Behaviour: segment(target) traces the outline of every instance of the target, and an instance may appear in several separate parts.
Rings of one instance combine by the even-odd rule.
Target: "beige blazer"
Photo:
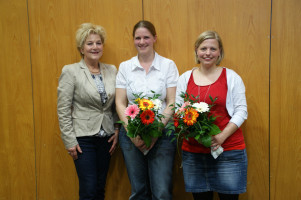
[[[72,64],[64,66],[60,77],[57,92],[58,97],[57,102],[57,110],[61,134],[64,144],[67,149],[76,146],[78,143],[76,137],[87,136],[91,136],[97,134],[100,130],[101,125],[106,133],[113,134],[114,132],[114,124],[118,119],[115,107],[115,86],[117,70],[115,66],[102,63],[100,63],[100,69],[108,99],[104,106],[101,104],[101,98],[96,86],[95,82],[90,73],[90,72],[83,59],[78,63]]]

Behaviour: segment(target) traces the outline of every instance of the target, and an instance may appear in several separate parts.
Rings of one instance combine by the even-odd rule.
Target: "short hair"
[[[144,28],[148,29],[151,34],[155,37],[157,35],[156,32],[154,25],[150,22],[148,21],[142,20],[137,23],[135,25],[133,29],[133,37],[135,37],[135,31],[139,28]]]
[[[216,65],[219,65],[222,60],[224,57],[224,51],[222,41],[218,33],[217,32],[208,30],[200,34],[195,42],[194,48],[195,52],[195,60],[197,64],[200,64],[200,60],[199,62],[198,57],[196,52],[197,48],[201,45],[201,43],[208,39],[216,39],[218,42],[220,51],[220,55],[218,59],[217,60]]]
[[[82,23],[76,33],[76,42],[77,48],[81,56],[83,57],[82,53],[81,52],[82,47],[83,47],[85,42],[87,38],[90,34],[95,34],[99,35],[103,44],[105,44],[104,43],[106,39],[106,33],[105,29],[101,26],[92,24],[93,23]]]

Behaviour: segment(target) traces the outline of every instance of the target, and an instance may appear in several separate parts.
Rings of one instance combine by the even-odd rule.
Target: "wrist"
[[[120,130],[121,124],[117,123],[115,123],[114,126],[114,130]]]

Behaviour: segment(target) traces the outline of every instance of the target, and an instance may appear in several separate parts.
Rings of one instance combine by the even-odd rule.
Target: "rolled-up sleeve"
[[[179,77],[179,73],[176,65],[173,61],[170,61],[168,72],[166,83],[167,83],[167,88],[174,87],[178,86],[177,85],[177,82]]]
[[[176,96],[176,104],[178,105],[182,105],[184,103],[184,99],[180,96],[182,93],[186,93],[188,81],[192,71],[190,70],[186,72],[180,76],[177,83]]]
[[[126,74],[126,69],[125,71],[126,65],[123,63],[121,63],[119,67],[119,68],[116,78],[116,88],[126,88],[127,83]]]

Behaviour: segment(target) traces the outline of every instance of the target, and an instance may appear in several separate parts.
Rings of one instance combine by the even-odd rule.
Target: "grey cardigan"
[[[226,102],[226,108],[231,118],[230,122],[234,123],[235,124],[239,127],[241,126],[243,122],[247,119],[248,114],[247,110],[247,106],[245,92],[245,87],[243,82],[241,78],[237,73],[230,69],[226,68],[227,84],[228,89],[227,93]],[[180,76],[177,84],[176,97],[176,103],[182,105],[184,100],[180,96],[181,92],[186,92],[188,82],[190,77],[193,70],[189,70]]]
[[[57,90],[57,110],[62,139],[67,149],[76,146],[78,143],[76,137],[85,136],[89,136],[97,134],[102,126],[106,133],[110,134],[114,134],[114,122],[118,121],[118,117],[115,108],[115,86],[117,70],[115,66],[102,63],[99,63],[105,89],[108,96],[107,102],[102,106],[101,98],[94,80],[93,79],[90,72],[83,59],[78,63],[72,64],[64,66],[59,80],[59,84]]]

